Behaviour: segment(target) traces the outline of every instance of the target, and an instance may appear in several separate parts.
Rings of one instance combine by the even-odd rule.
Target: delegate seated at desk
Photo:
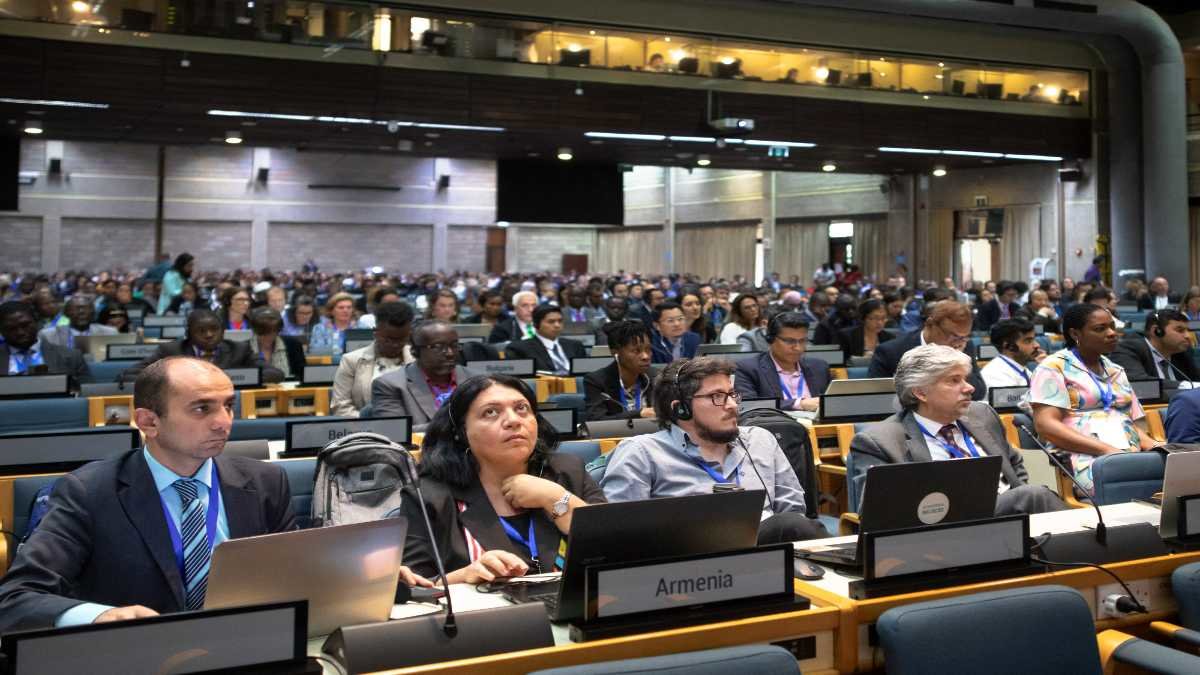
[[[330,404],[330,413],[335,416],[356,417],[372,401],[373,383],[382,376],[402,368],[413,359],[408,352],[414,314],[412,308],[405,302],[383,302],[374,308],[374,331],[372,343],[343,355],[335,373]]]
[[[407,416],[412,418],[413,431],[424,432],[438,409],[443,406],[454,392],[459,383],[468,380],[469,374],[465,368],[457,365],[459,350],[458,334],[451,324],[438,320],[421,323],[412,333],[412,349],[417,361],[400,369],[393,370],[375,379],[371,387],[371,401],[374,417]]]
[[[521,380],[504,375],[475,376],[462,383],[435,415],[425,434],[420,465],[421,491],[450,583],[477,583],[493,579],[561,569],[574,509],[605,501],[603,492],[585,470],[580,457],[555,451],[559,440],[551,425],[539,423],[536,399]],[[426,578],[437,574],[433,547],[423,527],[408,527],[404,563]],[[402,512],[411,524],[423,520],[418,498],[410,486],[405,488]]]
[[[785,312],[770,318],[765,334],[770,351],[755,358],[738,361],[735,371],[736,390],[745,398],[773,398],[782,399],[782,408],[815,412],[830,380],[829,365],[823,360],[805,358],[809,332],[808,324],[803,314],[796,312]]]
[[[249,342],[235,342],[224,339],[224,326],[221,318],[216,312],[206,309],[196,309],[188,316],[186,337],[179,340],[160,344],[153,355],[122,373],[122,380],[131,380],[151,364],[172,356],[185,356],[197,358],[213,364],[221,369],[262,367],[262,382],[275,383],[283,381],[283,372],[262,363],[254,353]]]
[[[1146,318],[1143,335],[1129,330],[1111,353],[1111,360],[1125,370],[1128,380],[1161,379],[1165,388],[1175,389],[1181,380],[1196,381],[1200,377],[1188,352],[1193,347],[1187,316],[1175,309],[1152,311]]]
[[[758,427],[738,427],[737,410],[741,396],[732,386],[733,364],[709,356],[673,362],[659,375],[654,392],[654,405],[661,431],[625,439],[611,454],[601,484],[609,501],[628,501],[712,493],[713,484],[732,484],[748,490],[764,489],[766,493],[759,533],[760,544],[803,540],[829,536],[817,520],[807,518],[804,493],[796,474],[772,433]]]
[[[583,377],[586,403],[586,417],[588,421],[619,419],[650,418],[654,417],[651,379],[648,374],[651,363],[651,334],[649,328],[641,321],[612,321],[603,327],[614,362]]]
[[[572,359],[586,357],[586,350],[582,343],[572,339],[560,337],[563,327],[563,313],[557,305],[542,305],[533,311],[532,322],[535,333],[531,338],[510,342],[505,351],[507,359],[532,359],[536,370],[540,372],[549,372],[562,376],[570,373]]]
[[[28,303],[17,301],[10,301],[0,304],[0,337],[4,338],[0,346],[0,363],[5,367],[0,372],[0,376],[34,374],[40,372],[69,374],[76,382],[89,375],[89,369],[80,352],[39,340],[37,319],[33,307]]]
[[[896,391],[904,410],[856,434],[851,443],[852,465],[864,472],[872,465],[936,461],[993,455],[1003,458],[996,507],[996,515],[1055,511],[1068,508],[1060,498],[1044,486],[1028,484],[1028,475],[1019,452],[1008,444],[1000,419],[988,404],[971,400],[972,387],[967,378],[972,369],[969,357],[954,348],[937,345],[924,345],[906,352],[895,374]]]
[[[701,342],[701,336],[689,330],[689,324],[681,306],[673,301],[662,301],[649,310],[653,325],[652,340],[652,362],[658,364],[666,364],[680,358],[690,358],[694,357]]]
[[[940,300],[930,306],[928,299],[925,308],[928,314],[923,327],[878,345],[868,369],[868,377],[873,378],[888,378],[893,377],[901,357],[909,350],[925,344],[938,344],[954,348],[966,354],[971,359],[972,369],[967,381],[974,387],[973,400],[985,400],[987,395],[987,387],[976,364],[977,353],[969,341],[974,318],[969,306],[953,300]]]
[[[116,458],[93,462],[59,479],[51,497],[50,508],[0,584],[0,631],[104,622],[202,608],[212,547],[224,540],[290,530],[296,526],[286,477],[282,468],[261,461],[221,455],[232,426],[233,384],[219,368],[195,358],[169,357],[148,365],[136,378],[134,419],[146,438],[146,446]],[[179,535],[182,549],[190,552],[187,560],[173,552],[172,538]],[[212,511],[209,497],[218,495],[218,509]]]
[[[75,338],[79,336],[106,335],[114,335],[119,332],[110,326],[94,323],[95,311],[92,301],[86,295],[75,295],[65,304],[64,313],[70,322],[66,325],[58,325],[48,327],[39,332],[38,337],[43,344],[48,343],[68,349],[75,349]]]
[[[1032,360],[1039,363],[1046,358],[1035,338],[1035,326],[1024,318],[1016,318],[997,321],[990,330],[991,343],[998,351],[998,355],[983,367],[980,372],[988,388],[1017,387],[1030,387],[1032,373],[1025,365]],[[1029,407],[1024,403],[1023,408]]]
[[[538,304],[538,298],[536,294],[530,291],[521,291],[513,295],[511,302],[512,308],[512,316],[497,320],[487,339],[488,343],[512,342],[535,337],[532,315]]]

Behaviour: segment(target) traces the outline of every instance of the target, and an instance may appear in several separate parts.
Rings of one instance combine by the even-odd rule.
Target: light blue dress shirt
[[[144,448],[143,453],[159,494],[165,504],[177,530],[181,527],[182,503],[180,496],[173,486],[175,481],[186,477],[178,475],[160,463],[148,450]],[[87,602],[75,606],[59,615],[55,623],[56,627],[61,627],[90,624],[101,614],[113,607],[105,605]],[[225,503],[222,498],[218,505],[217,532],[213,546],[229,539],[229,531]],[[192,477],[211,489],[212,479],[213,459],[207,459]],[[198,496],[202,503],[204,510],[208,510],[209,490],[198,490]]]

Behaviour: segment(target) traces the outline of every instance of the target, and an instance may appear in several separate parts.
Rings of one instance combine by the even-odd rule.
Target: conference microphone
[[[605,392],[600,392],[600,396],[606,401],[615,405],[623,412],[627,412],[627,408],[617,400]],[[630,430],[634,428],[634,417],[627,417],[627,426]]]
[[[439,578],[443,585],[444,597],[446,604],[446,615],[442,630],[448,638],[454,638],[458,633],[445,567],[437,545],[437,540],[420,491],[418,474],[415,470],[416,462],[407,448],[397,445],[408,459],[404,478],[413,487],[420,508],[425,529],[428,536]]]
[[[1088,493],[1074,476],[1038,438],[1034,431],[1022,421],[1014,421],[1014,425],[1026,432],[1041,451],[1047,456],[1049,460],[1061,473],[1067,477],[1082,494]],[[1101,511],[1093,499],[1092,505],[1096,512],[1098,519],[1095,531],[1096,539],[1101,546],[1105,546],[1107,541],[1107,532]]]
[[[1171,361],[1173,360],[1167,357],[1164,362],[1177,374],[1181,376],[1180,382],[1188,382],[1192,388],[1196,388],[1196,382]]]

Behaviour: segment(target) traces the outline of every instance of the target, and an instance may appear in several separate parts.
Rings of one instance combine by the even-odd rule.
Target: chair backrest
[[[858,366],[852,366],[845,369],[848,379],[864,379],[869,377],[868,372],[870,367]]]
[[[88,367],[89,371],[88,382],[94,382],[98,383],[107,382],[115,382],[120,379],[123,372],[131,366],[130,362],[126,361],[103,361],[90,363]]]
[[[585,465],[600,456],[601,452],[600,443],[596,441],[579,440],[575,441],[567,441],[560,444],[557,451],[578,456],[582,459]]]
[[[89,427],[88,400],[83,398],[44,398],[42,399],[21,399],[0,401],[0,433],[36,431],[75,430]]]
[[[573,394],[562,393],[551,395],[547,402],[556,405],[561,408],[571,408],[577,410],[581,419],[584,415],[586,410],[586,400],[584,394]]]
[[[1149,499],[1153,494],[1162,490],[1165,463],[1162,455],[1156,452],[1138,452],[1134,453],[1115,453],[1099,457],[1091,466],[1094,486],[1094,502],[1099,505],[1115,504],[1128,502],[1134,499]]]
[[[281,459],[275,462],[283,468],[287,476],[291,498],[291,503],[298,524],[302,530],[311,526],[311,507],[315,482],[316,458]]]
[[[751,645],[698,651],[644,658],[630,659],[535,671],[531,675],[723,675],[732,672],[744,672],[759,675],[799,675],[800,671],[796,657],[783,648],[769,645]]]
[[[1180,566],[1172,573],[1171,580],[1174,595],[1178,606],[1179,624],[1185,628],[1192,630],[1200,630],[1200,562]]]
[[[853,453],[848,453],[845,459],[846,473],[847,507],[850,512],[855,513],[859,512],[863,487],[865,483],[865,477],[866,473],[865,469],[859,467],[854,459]]]
[[[13,479],[12,489],[13,499],[13,515],[11,527],[5,526],[19,537],[24,537],[28,527],[34,499],[38,491],[44,486],[54,482],[64,474],[58,473],[41,475],[25,476]]]
[[[267,460],[270,456],[270,450],[269,441],[264,439],[251,439],[247,440],[227,441],[222,454],[230,456],[237,456],[260,460]]]
[[[1100,675],[1101,669],[1092,611],[1078,591],[1058,584],[969,595],[896,607],[884,613],[876,624],[889,675],[968,672],[972,663],[985,672],[1021,673],[1025,675],[1055,675],[1063,673]],[[952,626],[952,636],[946,632]]]

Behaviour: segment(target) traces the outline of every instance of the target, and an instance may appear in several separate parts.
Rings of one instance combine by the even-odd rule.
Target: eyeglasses
[[[692,397],[695,399],[709,399],[714,407],[724,407],[728,399],[732,399],[736,403],[740,403],[742,399],[742,393],[735,391],[728,392],[714,392],[707,394],[699,394]]]
[[[686,317],[677,317],[667,318],[665,317],[659,320],[662,323],[670,325],[674,325],[686,323]]]
[[[939,325],[938,328],[948,339],[951,343],[958,344],[965,344],[970,338],[970,333],[964,334],[957,334],[952,331],[947,329],[944,325]]]
[[[806,345],[808,341],[808,338],[797,339],[778,337],[774,338],[788,347],[800,347]]]

